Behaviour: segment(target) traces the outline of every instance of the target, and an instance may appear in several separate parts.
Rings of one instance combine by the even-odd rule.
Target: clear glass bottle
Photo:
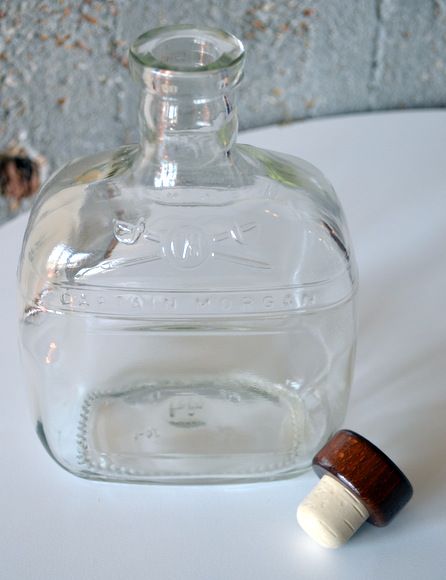
[[[20,269],[22,355],[34,403],[38,435],[53,458],[69,471],[81,476],[106,480],[168,482],[220,482],[270,479],[291,476],[308,467],[313,455],[340,425],[346,410],[354,357],[356,272],[344,218],[333,188],[314,166],[293,157],[235,144],[238,126],[233,91],[241,79],[244,57],[242,45],[235,37],[214,29],[178,26],[155,29],[138,38],[130,51],[132,73],[143,85],[140,144],[74,161],[51,178],[43,188],[32,212],[23,246]]]

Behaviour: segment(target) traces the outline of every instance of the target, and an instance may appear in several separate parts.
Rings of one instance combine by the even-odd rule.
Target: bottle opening
[[[164,73],[198,73],[220,71],[230,68],[241,69],[244,53],[243,44],[234,36],[218,29],[195,27],[187,25],[180,25],[154,29],[140,36],[133,44],[130,51],[132,59],[141,66]]]

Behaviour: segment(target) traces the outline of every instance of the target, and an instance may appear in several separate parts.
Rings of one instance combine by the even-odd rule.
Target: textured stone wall
[[[3,0],[0,4],[0,149],[14,141],[24,141],[48,159],[52,169],[70,158],[135,140],[137,89],[128,75],[127,49],[130,41],[147,29],[166,23],[200,23],[224,28],[243,39],[248,53],[245,80],[240,92],[239,109],[242,127],[246,128],[308,117],[375,109],[434,106],[446,105],[446,0],[160,0],[106,1],[84,0]]]

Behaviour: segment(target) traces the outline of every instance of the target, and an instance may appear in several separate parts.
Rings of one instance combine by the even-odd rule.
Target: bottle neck
[[[140,111],[140,130],[142,159],[144,163],[156,166],[155,185],[162,187],[175,185],[178,173],[188,174],[211,163],[222,163],[230,157],[231,148],[236,140],[238,128],[238,121],[234,101],[234,90],[229,90],[204,97],[193,95],[171,95],[161,94],[145,88],[142,99]]]
[[[238,124],[234,101],[234,90],[242,78],[244,55],[243,45],[237,38],[223,31],[211,28],[188,25],[177,25],[155,29],[142,35],[132,44],[129,61],[133,77],[143,85],[143,95],[140,112],[141,153],[136,162],[134,181],[160,188],[189,186],[226,187],[235,182],[236,164],[232,162],[231,149],[236,139]]]

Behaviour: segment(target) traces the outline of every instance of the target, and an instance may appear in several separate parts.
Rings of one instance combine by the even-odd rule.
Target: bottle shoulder
[[[254,174],[262,175],[274,182],[284,186],[294,193],[303,192],[314,195],[322,195],[330,197],[337,201],[336,195],[332,185],[322,172],[312,164],[298,157],[245,144],[237,144],[236,149],[239,156],[247,165],[251,167]]]
[[[93,182],[107,179],[124,173],[131,165],[138,151],[138,145],[128,145],[116,149],[78,158],[72,160],[55,171],[46,181],[39,192],[35,203],[31,217],[33,217],[38,214],[41,207],[52,204],[51,199],[59,195],[62,191],[76,187],[78,192],[84,192],[83,186]],[[57,207],[57,201],[53,204]]]
[[[89,203],[92,190],[89,185],[96,184],[96,191],[102,184],[105,189],[110,182],[122,190],[145,188],[145,198],[165,204],[223,205],[251,197],[256,199],[276,197],[277,202],[289,203],[303,198],[317,210],[319,205],[326,213],[339,213],[339,202],[331,184],[316,167],[297,157],[242,144],[235,144],[228,159],[217,159],[210,168],[203,167],[201,173],[192,180],[172,180],[171,184],[161,184],[153,179],[155,172],[165,170],[148,158],[145,164],[140,162],[141,152],[139,145],[133,144],[109,151],[73,160],[54,173],[46,182],[39,193],[31,217],[35,218],[44,206],[45,212],[56,210],[73,195],[84,196],[84,203]],[[220,178],[214,178],[219,172]]]

